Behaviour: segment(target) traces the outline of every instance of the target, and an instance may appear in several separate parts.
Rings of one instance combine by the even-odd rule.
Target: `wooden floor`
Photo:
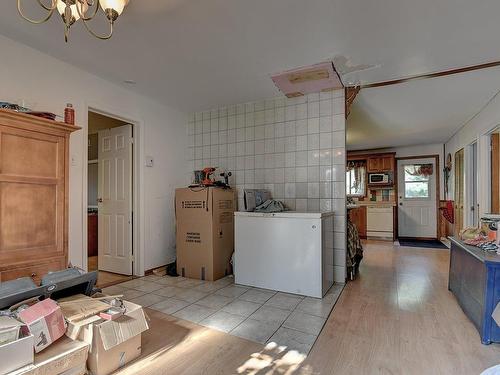
[[[308,357],[304,358],[278,346],[265,348],[261,345],[177,319],[148,309],[151,329],[143,335],[143,353],[139,360],[122,370],[121,375],[136,374],[256,374],[478,374],[487,367],[500,363],[500,345],[485,346],[481,344],[477,331],[465,316],[447,288],[448,250],[441,250],[394,247],[391,243],[371,242],[365,245],[365,255],[358,280],[348,284],[345,289]]]
[[[395,247],[391,244],[380,242],[372,242],[365,245],[365,256],[359,279],[347,285],[323,330],[302,368],[312,373],[329,374],[478,374],[487,367],[500,363],[500,345],[485,346],[481,344],[478,332],[459,307],[454,297],[447,289],[449,263],[449,250],[441,250]]]
[[[122,275],[104,271],[98,271],[97,287],[103,288],[133,279],[131,276]],[[88,271],[94,271],[98,270],[98,256],[93,256],[88,258]]]

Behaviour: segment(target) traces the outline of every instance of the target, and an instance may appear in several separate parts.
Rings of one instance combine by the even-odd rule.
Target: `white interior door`
[[[437,172],[434,158],[427,158],[423,159],[412,159],[398,160],[398,221],[399,237],[428,238],[437,238],[436,178]],[[428,165],[432,165],[432,174],[428,175],[427,173],[421,174],[422,170],[428,170]]]
[[[132,141],[132,124],[105,130],[98,132],[99,147],[98,152],[98,167],[99,171],[98,186],[98,269],[126,275],[132,275]]]

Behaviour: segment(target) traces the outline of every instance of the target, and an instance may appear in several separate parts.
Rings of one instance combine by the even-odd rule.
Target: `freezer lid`
[[[306,212],[288,211],[276,213],[249,212],[244,212],[238,211],[234,213],[235,217],[257,217],[274,218],[272,217],[281,218],[300,218],[319,219],[335,215],[333,211],[327,212]]]

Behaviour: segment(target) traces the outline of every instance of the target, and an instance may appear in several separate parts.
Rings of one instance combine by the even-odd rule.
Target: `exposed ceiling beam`
[[[393,80],[372,83],[370,84],[365,84],[360,86],[361,89],[374,88],[387,86],[400,84],[412,81],[425,79],[442,77],[444,76],[458,74],[479,70],[492,68],[500,66],[500,60],[491,62],[465,67],[442,71],[430,73],[425,73]]]

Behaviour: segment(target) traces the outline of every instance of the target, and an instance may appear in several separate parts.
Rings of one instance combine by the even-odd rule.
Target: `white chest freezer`
[[[273,213],[235,212],[235,249],[234,268],[235,282],[238,284],[321,298],[333,284],[333,212],[323,213],[307,213],[291,212]]]

